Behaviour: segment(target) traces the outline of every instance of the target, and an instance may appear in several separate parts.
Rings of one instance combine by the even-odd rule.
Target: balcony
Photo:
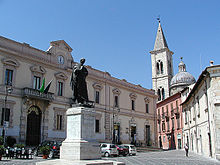
[[[53,94],[53,93],[48,92],[47,94],[43,93],[42,93],[38,90],[30,88],[23,88],[22,95],[28,97],[42,100],[51,101],[54,99]]]

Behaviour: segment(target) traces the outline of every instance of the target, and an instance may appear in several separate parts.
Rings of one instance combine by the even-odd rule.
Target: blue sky
[[[36,48],[46,51],[49,46],[50,41],[61,40],[65,40],[73,49],[72,53],[74,60],[78,62],[81,57],[87,58],[86,64],[100,70],[109,72],[113,76],[120,79],[125,79],[129,82],[141,85],[146,88],[152,88],[151,73],[151,60],[149,51],[153,50],[158,24],[156,18],[160,15],[162,27],[170,50],[174,52],[173,58],[175,75],[178,70],[177,66],[182,56],[188,71],[197,79],[202,70],[209,65],[209,61],[213,60],[215,64],[219,64],[220,56],[219,48],[220,46],[220,9],[220,1],[216,0],[207,1],[203,0],[187,0],[183,1],[173,0],[154,0],[152,1],[144,0],[48,0],[0,0],[0,35],[7,38],[20,42],[25,42]]]

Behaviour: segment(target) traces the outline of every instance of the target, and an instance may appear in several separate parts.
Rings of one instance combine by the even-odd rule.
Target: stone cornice
[[[167,48],[162,48],[164,49],[150,51],[151,54],[157,54],[162,52],[167,51],[171,53],[171,55],[175,54]]]
[[[42,50],[37,49],[25,43],[21,43],[5,38],[0,36],[0,51],[4,52],[8,54],[12,54],[14,56],[18,57],[23,61],[24,61],[28,60],[40,65],[44,65],[48,67],[65,70],[69,71],[69,67],[67,66],[66,66],[63,68],[61,68],[57,65],[56,60],[56,57],[53,57],[51,54],[46,52]]]

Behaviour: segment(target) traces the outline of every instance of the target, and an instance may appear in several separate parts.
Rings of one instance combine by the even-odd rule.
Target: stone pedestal
[[[100,152],[99,143],[96,142],[95,137],[95,112],[94,108],[80,107],[72,107],[74,108],[69,108],[66,113],[67,117],[67,137],[63,142],[60,149],[60,159],[71,160],[83,160],[96,159],[100,159],[101,157]]]

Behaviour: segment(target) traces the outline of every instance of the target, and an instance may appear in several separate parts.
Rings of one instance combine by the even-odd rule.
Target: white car
[[[122,144],[122,146],[123,146],[127,148],[128,148],[129,152],[129,155],[136,155],[137,153],[136,147],[134,145],[128,144]]]
[[[118,151],[116,145],[108,143],[103,143],[101,144],[100,145],[101,155],[106,157],[113,156],[118,156]]]

